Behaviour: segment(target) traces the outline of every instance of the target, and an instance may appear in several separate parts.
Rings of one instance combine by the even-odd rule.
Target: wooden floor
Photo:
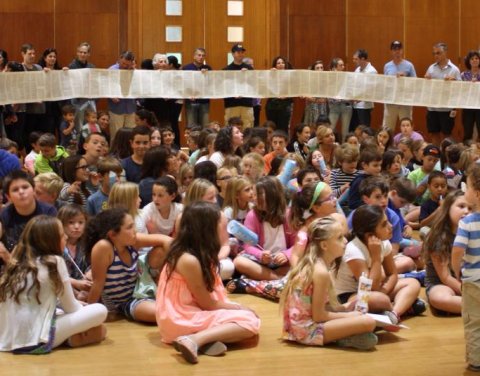
[[[225,356],[217,358],[200,356],[198,365],[186,364],[173,348],[161,343],[156,326],[147,326],[122,320],[108,323],[108,338],[102,344],[78,349],[57,349],[51,355],[38,356],[12,355],[8,353],[0,353],[0,375],[16,376],[59,375],[119,376],[124,375],[240,375],[244,376],[267,375],[353,375],[402,375],[467,375],[471,373],[465,370],[463,328],[460,317],[435,317],[429,310],[424,316],[412,318],[403,322],[411,328],[395,334],[379,332],[379,343],[373,352],[362,352],[337,348],[333,346],[318,348],[300,346],[280,341],[281,321],[277,304],[256,297],[244,295],[232,295],[232,299],[255,309],[263,321],[258,345],[231,347]]]

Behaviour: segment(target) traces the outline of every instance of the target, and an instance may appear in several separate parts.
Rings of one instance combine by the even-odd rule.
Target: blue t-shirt
[[[419,218],[419,222],[429,217],[439,206],[439,202],[434,201],[431,199],[426,200],[421,206]]]
[[[17,243],[24,228],[29,220],[36,216],[40,215],[57,216],[57,211],[54,206],[38,201],[36,201],[36,206],[34,210],[30,215],[24,216],[19,214],[12,203],[4,207],[0,213],[0,219],[3,229],[3,234],[1,240],[9,252],[11,252]]]
[[[399,218],[401,228],[403,233],[403,228],[404,228],[406,224],[405,220],[402,215],[400,209],[395,207],[393,204],[393,203],[389,198],[388,203],[388,208],[392,210]]]
[[[92,216],[97,214],[107,209],[108,198],[109,196],[104,193],[101,189],[98,189],[95,193],[89,196],[87,200],[87,213]]]
[[[461,219],[459,223],[457,233],[453,245],[455,247],[459,247],[465,250],[464,261],[462,272],[462,278],[465,279],[471,277],[480,277],[480,213],[476,212]]]
[[[142,165],[138,164],[134,162],[131,156],[121,160],[121,164],[123,168],[125,171],[126,180],[130,182],[139,183],[141,179],[141,173]]]
[[[414,67],[412,63],[407,60],[402,60],[398,65],[391,61],[385,64],[384,69],[384,74],[387,75],[395,75],[400,72],[405,74],[406,77],[416,77],[416,72]]]
[[[69,124],[65,121],[62,121],[60,125],[59,131],[60,137],[60,145],[64,147],[66,149],[71,146],[75,146],[78,142],[78,133],[74,126],[72,132],[68,135],[64,135],[63,131],[68,128]]]
[[[386,216],[388,220],[392,226],[392,235],[391,239],[389,239],[392,244],[399,244],[403,237],[402,234],[403,227],[401,225],[399,217],[394,211],[387,207],[385,211]],[[347,222],[349,230],[352,230],[352,218],[356,210],[352,211],[347,219]]]

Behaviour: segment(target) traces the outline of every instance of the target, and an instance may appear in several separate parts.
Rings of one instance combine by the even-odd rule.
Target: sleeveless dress
[[[293,289],[292,293],[286,298],[283,310],[283,339],[296,342],[307,345],[323,346],[323,323],[315,322],[312,317],[312,302],[313,284],[311,284],[305,289],[297,288]]]
[[[188,288],[185,278],[181,275],[174,271],[167,281],[167,274],[168,266],[166,266],[161,273],[157,289],[156,306],[156,314],[157,322],[163,342],[170,343],[179,336],[192,334],[227,323],[235,323],[241,327],[246,329],[255,334],[259,333],[260,323],[260,319],[252,312],[245,310],[234,310],[222,309],[210,311],[203,310],[199,306],[194,297]],[[220,276],[216,275],[214,290],[210,293],[213,299],[224,302],[228,301]]]

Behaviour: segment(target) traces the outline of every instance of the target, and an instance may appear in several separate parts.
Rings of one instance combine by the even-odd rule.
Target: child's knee
[[[392,306],[390,298],[385,294],[379,292],[375,292],[370,295],[368,303],[370,312],[371,311],[376,312],[380,311],[391,310]]]
[[[418,295],[419,291],[420,293],[421,286],[419,281],[413,278],[406,278],[403,280],[406,288],[407,288],[412,292],[416,293]]]

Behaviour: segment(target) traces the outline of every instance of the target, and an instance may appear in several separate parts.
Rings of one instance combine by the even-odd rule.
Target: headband
[[[309,206],[308,210],[310,211],[318,199],[321,193],[327,185],[326,183],[322,182],[318,182],[318,184],[317,184],[313,195],[312,200]]]

